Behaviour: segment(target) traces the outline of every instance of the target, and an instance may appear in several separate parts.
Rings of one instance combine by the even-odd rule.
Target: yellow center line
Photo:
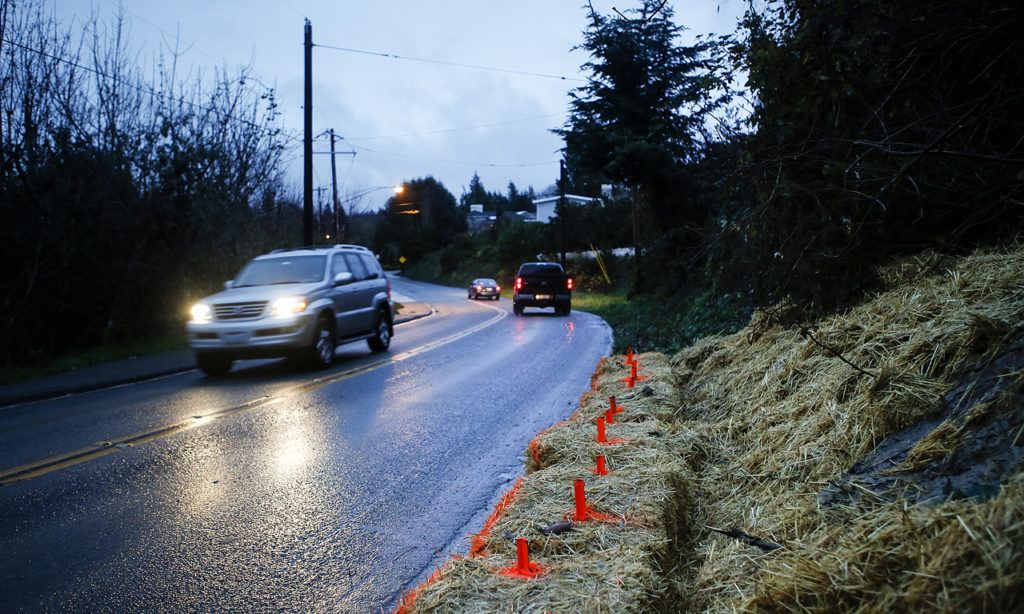
[[[486,328],[507,317],[508,313],[500,308],[484,305],[498,313],[491,319],[454,334],[384,358],[287,388],[278,394],[265,396],[205,414],[124,436],[103,441],[78,449],[0,471],[0,486],[6,486],[22,480],[27,480],[102,457],[117,451],[167,437],[177,433],[203,426],[228,415],[279,403],[298,393],[314,390],[330,384],[349,379],[422,354],[457,341]]]

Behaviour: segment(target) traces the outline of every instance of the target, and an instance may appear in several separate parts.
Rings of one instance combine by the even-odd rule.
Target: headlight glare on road
[[[273,302],[272,309],[272,314],[276,317],[286,317],[305,311],[307,304],[305,298],[301,297],[284,297]]]
[[[203,303],[196,303],[191,307],[190,312],[192,321],[197,322],[208,322],[211,318],[211,310],[209,306]]]

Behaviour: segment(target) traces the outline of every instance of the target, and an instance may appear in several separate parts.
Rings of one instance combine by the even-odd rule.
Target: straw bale
[[[628,371],[623,360],[615,358],[604,360],[596,373],[594,394],[585,395],[572,419],[540,433],[531,444],[527,460],[527,471],[534,471],[551,465],[565,458],[578,460],[589,453],[592,460],[598,444],[584,445],[596,441],[596,418],[603,416],[609,407],[608,397],[614,394],[623,411],[614,416],[615,423],[607,428],[609,438],[621,438],[627,423],[649,423],[639,428],[630,428],[630,432],[643,433],[658,433],[650,437],[656,437],[666,434],[666,426],[658,421],[672,420],[679,410],[678,392],[673,382],[672,368],[665,356],[650,353],[637,356],[641,363],[640,374],[647,378],[630,390],[622,380]]]
[[[612,474],[600,477],[591,475],[592,461],[565,461],[527,476],[514,501],[493,526],[486,542],[488,556],[453,560],[438,580],[423,588],[417,598],[414,612],[472,611],[477,612],[640,612],[662,608],[667,599],[662,567],[689,524],[683,517],[687,498],[683,464],[658,441],[658,449],[628,452],[625,448],[609,454]],[[615,517],[607,522],[590,521],[575,524],[574,530],[555,535],[544,535],[540,529],[563,520],[573,512],[573,479],[590,474],[586,479],[588,504],[592,509]],[[515,537],[529,539],[531,560],[548,568],[545,576],[529,581],[505,578],[494,572],[515,562]]]
[[[500,576],[493,571],[509,565],[509,561],[501,557],[462,559],[451,562],[438,581],[424,588],[416,600],[415,612],[461,612],[488,613],[493,612],[538,613],[551,612],[636,613],[649,611],[649,604],[658,599],[656,572],[646,560],[629,558],[635,552],[612,549],[603,556],[567,556],[552,562],[547,574],[533,580],[525,581]]]
[[[595,372],[594,393],[584,396],[574,417],[543,432],[531,446],[538,454],[509,504],[475,541],[483,555],[451,560],[433,580],[417,590],[415,600],[406,607],[409,612],[640,612],[677,609],[679,598],[666,580],[667,570],[679,565],[676,557],[691,534],[689,482],[687,477],[693,470],[683,457],[684,451],[699,459],[701,447],[698,434],[658,418],[674,416],[679,407],[669,360],[658,354],[641,354],[640,372],[646,379],[630,391],[621,380],[628,371],[619,357],[603,361]],[[509,579],[496,572],[514,563],[516,537],[529,539],[531,560],[547,568],[545,575],[533,580]],[[575,524],[571,531],[548,535],[542,529],[570,518],[574,510],[573,483],[578,477],[585,480],[588,506],[603,518]],[[596,442],[596,418],[605,414],[612,393],[623,409],[606,428],[608,438],[620,443],[607,445]],[[598,477],[594,472],[596,454],[604,454],[610,474]]]

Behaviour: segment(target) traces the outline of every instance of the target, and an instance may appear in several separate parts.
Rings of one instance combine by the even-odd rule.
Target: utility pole
[[[313,181],[312,158],[312,64],[312,28],[310,20],[305,18],[304,33],[304,148],[303,218],[303,240],[305,246],[312,246],[314,241],[313,236]]]
[[[339,232],[338,200],[337,185],[337,179],[335,157],[335,134],[333,128],[328,130],[330,141],[331,167],[332,187],[332,201],[333,223],[333,230],[335,238],[341,243],[342,238]]]
[[[327,188],[323,186],[319,186],[314,189],[316,194],[317,212],[315,227],[316,227],[316,242],[319,242],[323,234],[323,194]]]

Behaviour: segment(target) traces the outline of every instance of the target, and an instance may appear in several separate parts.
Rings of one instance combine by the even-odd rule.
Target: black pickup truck
[[[513,291],[513,310],[516,315],[522,315],[525,307],[554,307],[556,315],[570,315],[573,280],[566,273],[560,264],[543,262],[522,263],[517,273]]]

